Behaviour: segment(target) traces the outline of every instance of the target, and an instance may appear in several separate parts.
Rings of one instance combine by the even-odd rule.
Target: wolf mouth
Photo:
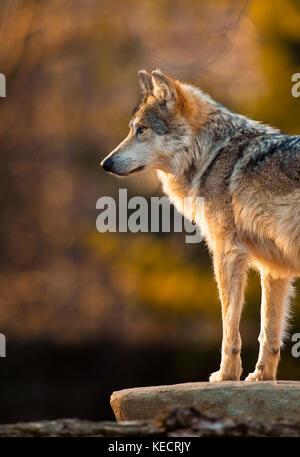
[[[121,176],[125,177],[135,173],[141,171],[145,169],[145,166],[143,165],[141,166],[140,166],[136,168],[131,170],[131,171],[124,173],[113,172],[113,174],[118,174],[116,175],[123,177]]]
[[[128,174],[129,175],[136,172],[141,171],[146,167],[143,165],[141,166],[140,166],[130,171]]]

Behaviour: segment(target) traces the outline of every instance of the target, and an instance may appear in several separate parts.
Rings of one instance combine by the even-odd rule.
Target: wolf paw
[[[215,372],[210,375],[209,382],[213,382],[228,381],[238,381],[240,377],[234,374],[232,375],[224,373],[220,370],[216,372]]]
[[[217,382],[222,381],[222,375],[220,371],[219,371],[212,373],[209,378],[209,382]]]
[[[275,381],[276,379],[275,377],[269,376],[263,373],[264,372],[260,370],[256,370],[252,373],[251,373],[246,377],[245,382],[250,382],[263,381],[267,381],[267,380],[271,381]]]

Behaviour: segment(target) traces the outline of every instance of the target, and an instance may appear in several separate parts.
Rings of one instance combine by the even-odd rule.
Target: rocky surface
[[[280,437],[293,436],[300,437],[300,382],[279,381],[275,382],[247,383],[243,382],[201,383],[192,383],[176,385],[139,388],[123,390],[112,394],[111,403],[118,422],[95,422],[78,419],[60,419],[49,421],[43,421],[0,425],[0,437],[11,437],[84,436],[137,437],[142,436],[155,437],[159,436],[170,437],[236,436],[241,437],[254,437],[267,436]]]
[[[272,420],[278,418],[300,420],[300,382],[285,381],[249,383],[241,382],[229,382],[211,383],[205,382],[180,384],[176,385],[134,388],[114,392],[111,397],[111,404],[117,421],[140,420],[153,419],[164,407],[193,407],[204,414],[216,418],[223,417],[237,419],[249,418],[258,421]]]
[[[0,425],[0,437],[85,437],[122,436],[124,437],[160,435],[165,431],[156,425],[155,421],[139,421],[121,422],[119,423],[106,421],[100,422],[96,422],[73,418],[75,419],[59,419],[50,421],[46,420],[34,422],[22,422],[14,424],[6,424]]]
[[[227,437],[300,437],[300,420],[280,419],[262,422],[252,419],[214,418],[207,416],[192,408],[178,408],[174,407],[162,410],[154,420],[121,422],[94,422],[76,419],[61,419],[50,421],[45,421],[0,425],[0,437],[70,437],[75,436],[80,437],[101,437],[105,436],[114,437]]]

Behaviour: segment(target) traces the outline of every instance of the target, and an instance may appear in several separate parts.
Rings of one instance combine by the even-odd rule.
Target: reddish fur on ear
[[[191,91],[185,90],[180,81],[174,80],[161,72],[160,70],[152,71],[153,91],[153,95],[157,98],[165,101],[170,109],[172,110],[175,116],[184,116],[184,117],[195,131],[205,124],[212,109],[212,105],[203,98],[196,97]]]
[[[176,90],[176,111],[177,115],[183,115],[193,129],[197,130],[206,123],[209,115],[212,111],[212,106],[203,98],[202,100],[195,96],[189,91],[185,91],[182,87],[180,81],[174,81],[173,83]]]

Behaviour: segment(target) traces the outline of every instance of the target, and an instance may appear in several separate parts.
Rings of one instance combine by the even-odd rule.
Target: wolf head
[[[140,83],[142,90],[142,99],[134,110],[129,126],[130,130],[128,136],[102,161],[101,166],[107,171],[120,176],[127,176],[146,169],[157,169],[169,173],[173,171],[177,164],[181,162],[179,155],[189,150],[195,138],[195,131],[201,127],[207,117],[210,110],[210,104],[206,98],[199,99],[200,89],[196,95],[197,89],[174,80],[157,70],[150,74],[143,70],[138,73]]]

